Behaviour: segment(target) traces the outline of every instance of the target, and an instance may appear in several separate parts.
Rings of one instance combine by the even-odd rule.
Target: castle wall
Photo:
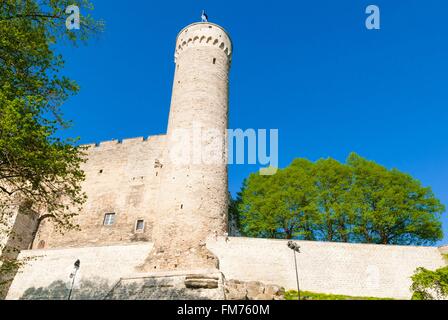
[[[324,293],[342,294],[354,296],[408,299],[412,296],[409,288],[411,284],[410,278],[418,267],[425,267],[432,270],[442,267],[445,263],[440,250],[435,247],[415,247],[297,241],[301,247],[301,253],[297,256],[300,284],[302,290]],[[29,262],[13,281],[7,299],[19,299],[28,288],[47,287],[59,280],[67,282],[74,263],[79,258],[81,263],[79,280],[90,280],[101,285],[102,294],[108,291],[119,278],[136,277],[144,277],[148,273],[141,273],[139,267],[153,246],[149,243],[102,247],[23,251],[19,258],[38,257],[33,261]],[[278,240],[239,238],[219,238],[208,240],[207,247],[219,258],[220,270],[228,280],[257,281],[284,286],[287,289],[296,289],[296,283],[293,253],[287,246],[287,240]]]
[[[72,273],[75,261],[79,259],[81,264],[75,279],[75,290],[86,280],[90,281],[95,289],[95,298],[100,299],[106,295],[121,278],[129,278],[135,276],[135,268],[142,264],[144,259],[152,247],[152,243],[140,243],[135,244],[112,246],[76,248],[22,251],[18,259],[33,259],[27,262],[19,274],[15,277],[6,298],[14,300],[24,298],[39,298],[36,289],[41,288],[45,290],[60,291],[52,293],[62,299],[68,294],[72,281],[69,276]],[[64,286],[54,286],[59,282],[64,282]]]
[[[356,296],[407,299],[411,297],[410,287],[411,283],[410,278],[418,267],[423,267],[433,270],[446,265],[439,249],[434,247],[396,246],[298,241],[301,248],[301,253],[297,255],[298,269],[301,289],[319,293],[329,293]],[[222,239],[207,243],[210,250],[216,254],[220,261],[220,269],[225,275],[227,279],[236,279],[246,281],[262,281],[283,286],[288,289],[297,289],[293,253],[287,246],[287,240],[252,239],[248,238],[230,238],[227,242]]]
[[[10,206],[0,207],[0,256],[2,255],[6,248],[10,239],[10,235],[12,231],[19,209],[18,205],[14,206],[12,205]]]
[[[165,136],[154,136],[147,139],[140,138],[103,142],[98,145],[88,145],[86,153],[87,161],[82,167],[86,175],[86,179],[82,184],[83,191],[88,195],[87,201],[75,220],[79,225],[82,231],[71,231],[63,235],[53,230],[51,221],[45,221],[40,225],[38,233],[34,243],[34,248],[48,248],[94,246],[129,243],[135,241],[150,241],[155,220],[155,215],[160,184],[160,163],[163,163],[163,152],[165,144]],[[104,216],[108,213],[115,213],[115,223],[109,226],[104,225]],[[135,232],[136,220],[144,220],[144,232]]]
[[[25,208],[21,208],[18,206],[11,206],[4,212],[0,213],[0,218],[2,222],[0,225],[0,256],[9,258],[17,256],[20,250],[24,250],[29,249],[33,241],[32,234],[30,231],[35,229],[38,215],[34,212]]]
[[[26,250],[30,248],[32,244],[33,238],[32,230],[35,230],[37,223],[37,219],[38,215],[30,209],[23,206],[13,204],[6,206],[2,206],[0,209],[0,269],[4,260],[13,260],[17,258],[21,250]],[[9,278],[14,274],[3,275],[5,274],[0,274],[1,276]],[[0,279],[0,283],[5,280],[4,278]]]

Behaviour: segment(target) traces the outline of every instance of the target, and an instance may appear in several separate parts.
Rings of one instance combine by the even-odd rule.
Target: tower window
[[[145,224],[144,220],[138,220],[136,221],[135,230],[137,232],[143,232],[144,230]]]
[[[213,58],[213,64],[216,64],[216,58]]]
[[[108,213],[106,214],[105,214],[104,218],[103,225],[108,226],[110,226],[114,224],[115,222],[115,213]]]
[[[46,248],[45,247],[45,241],[43,240],[41,240],[38,244],[37,248],[40,249]]]

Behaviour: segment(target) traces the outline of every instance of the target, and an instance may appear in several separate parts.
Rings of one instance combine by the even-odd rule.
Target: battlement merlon
[[[223,50],[229,58],[229,63],[232,60],[233,46],[231,38],[225,29],[216,24],[208,22],[197,22],[189,25],[180,31],[176,39],[175,62],[177,62],[177,58],[182,52],[190,47],[197,46],[214,46]]]
[[[154,135],[146,137],[141,136],[141,137],[130,138],[122,139],[115,139],[111,140],[103,141],[96,143],[83,144],[79,146],[89,149],[88,150],[98,149],[102,149],[117,146],[122,146],[133,145],[141,143],[161,142],[161,140],[165,140],[166,134],[161,134],[159,135]]]

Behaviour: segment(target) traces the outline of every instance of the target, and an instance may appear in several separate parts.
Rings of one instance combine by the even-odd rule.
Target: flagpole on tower
[[[201,21],[204,22],[208,22],[208,15],[207,15],[205,10],[203,10],[201,16]]]

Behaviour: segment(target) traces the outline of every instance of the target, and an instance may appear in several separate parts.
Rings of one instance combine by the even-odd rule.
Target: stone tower
[[[218,25],[206,22],[192,24],[184,28],[177,36],[175,55],[175,72],[167,135],[166,147],[161,174],[161,185],[153,235],[154,246],[146,265],[147,271],[170,270],[214,269],[219,267],[217,259],[205,246],[206,239],[223,235],[227,229],[228,191],[227,172],[227,155],[226,130],[228,126],[228,78],[232,55],[232,42],[226,31]]]

